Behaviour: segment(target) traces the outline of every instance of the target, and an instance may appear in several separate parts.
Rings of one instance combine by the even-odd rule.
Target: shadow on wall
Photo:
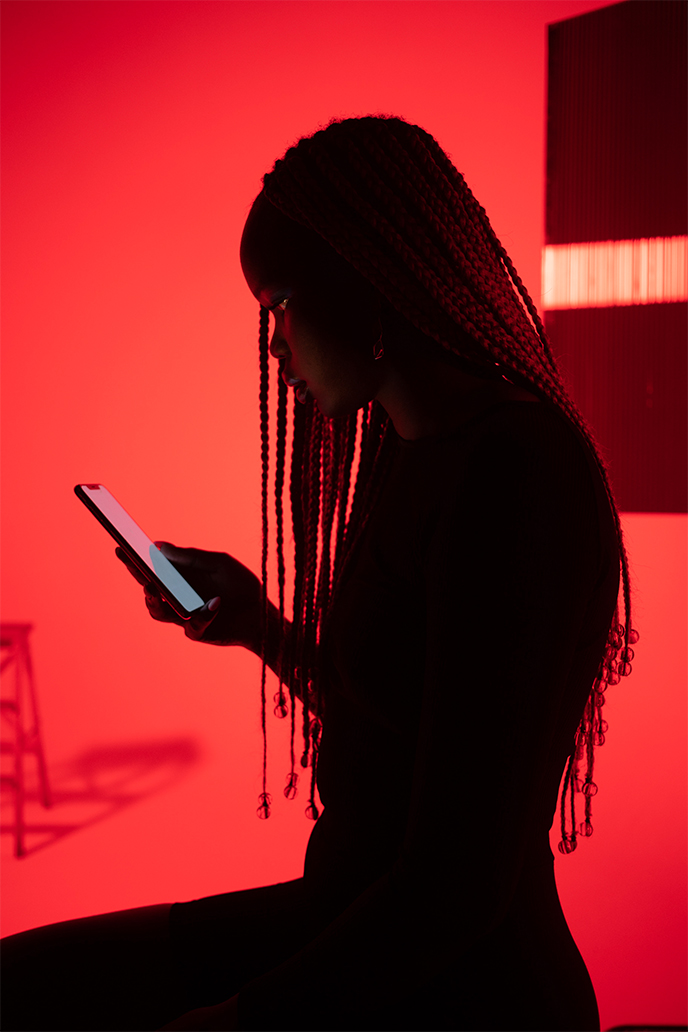
[[[63,763],[52,765],[48,773],[53,804],[48,810],[41,805],[38,782],[27,785],[24,798],[25,856],[35,853],[71,834],[104,820],[152,795],[170,787],[184,777],[201,758],[201,749],[197,742],[189,738],[137,742],[133,744],[107,745],[90,749]],[[3,818],[12,811],[12,819],[1,821],[0,833],[17,837],[13,792],[6,791],[2,799]]]

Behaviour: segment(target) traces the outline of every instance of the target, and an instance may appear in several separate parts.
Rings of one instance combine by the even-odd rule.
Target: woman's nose
[[[269,346],[270,354],[275,358],[285,357],[289,354],[289,350],[285,340],[279,333],[277,329],[275,329],[271,338]]]

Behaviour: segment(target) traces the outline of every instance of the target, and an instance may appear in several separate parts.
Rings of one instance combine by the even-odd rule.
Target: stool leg
[[[18,722],[17,729],[15,753],[15,854],[18,858],[24,855],[24,815],[23,811],[24,797],[23,770],[23,753],[22,732]]]
[[[32,629],[30,624],[10,624],[1,624],[3,655],[0,667],[3,671],[14,663],[14,700],[2,699],[2,709],[6,712],[11,712],[14,720],[14,777],[2,779],[11,782],[15,792],[15,853],[17,857],[26,856],[25,839],[25,753],[32,752],[36,755],[40,787],[39,795],[44,806],[49,807],[52,803],[42,742],[36,692],[30,651],[29,634]]]
[[[50,807],[52,803],[47,774],[47,769],[43,749],[33,671],[28,639],[23,642],[23,649],[22,649],[33,723],[32,746],[35,752],[37,760],[42,801],[44,807]]]
[[[15,811],[15,855],[20,858],[24,853],[24,770],[23,761],[24,739],[21,704],[21,677],[20,656],[18,653],[15,658],[15,668],[14,672],[15,680],[15,761],[14,765]]]

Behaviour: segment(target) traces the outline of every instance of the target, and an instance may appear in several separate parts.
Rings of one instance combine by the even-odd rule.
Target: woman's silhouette
[[[548,839],[562,777],[562,852],[575,848],[577,834],[590,835],[593,747],[605,739],[601,711],[606,686],[630,671],[632,655],[627,564],[608,476],[590,433],[565,390],[537,312],[477,201],[433,137],[400,119],[372,117],[335,122],[291,148],[266,179],[245,226],[240,255],[247,283],[260,305],[264,550],[260,579],[228,555],[161,546],[209,602],[184,630],[200,642],[244,645],[263,657],[262,710],[265,727],[267,666],[279,677],[274,711],[291,719],[291,763],[284,794],[305,794],[308,815],[316,819],[301,879],[275,886],[50,926],[5,940],[5,1028],[27,1029],[168,1029],[583,1030],[599,1028],[594,990],[559,906]],[[275,487],[278,584],[275,604],[268,599],[268,350],[279,363]],[[283,496],[289,490],[296,562],[293,617],[286,619]],[[153,618],[182,623],[150,585],[144,587]],[[288,387],[295,389],[291,464],[287,473]],[[625,628],[616,613],[620,567],[624,586]],[[258,815],[267,816],[270,804],[265,768]],[[578,826],[573,795],[584,791],[585,816]]]

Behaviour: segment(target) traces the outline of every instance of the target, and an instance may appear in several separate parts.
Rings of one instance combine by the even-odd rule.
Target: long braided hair
[[[592,835],[591,800],[598,790],[593,780],[594,747],[604,744],[607,723],[602,717],[606,688],[630,673],[637,633],[632,627],[629,565],[607,468],[593,434],[567,392],[538,312],[481,206],[436,140],[422,129],[395,117],[369,117],[340,120],[297,142],[263,179],[264,197],[287,217],[315,232],[379,291],[387,305],[428,338],[427,344],[478,376],[506,376],[557,406],[585,438],[598,465],[614,518],[620,559],[624,623],[617,605],[603,657],[590,693],[565,772],[560,802],[561,852],[575,850],[577,835]],[[284,494],[288,414],[285,385],[279,380],[276,428],[275,505],[279,615],[284,641],[275,711],[279,717],[291,713],[291,766],[284,795],[293,799],[298,781],[294,750],[296,696],[302,701],[303,768],[310,767],[309,817],[316,819],[315,780],[324,702],[319,678],[318,651],[345,568],[364,529],[388,467],[393,439],[388,416],[376,400],[346,418],[328,419],[312,404],[294,404],[289,488],[294,542],[294,591],[291,629],[285,617]],[[262,308],[260,326],[261,384],[261,432],[263,455],[263,587],[264,641],[267,637],[268,477],[268,312]],[[263,787],[259,815],[268,816],[264,737]],[[576,793],[585,797],[584,819],[576,825]],[[262,725],[265,734],[265,657],[261,685]]]

